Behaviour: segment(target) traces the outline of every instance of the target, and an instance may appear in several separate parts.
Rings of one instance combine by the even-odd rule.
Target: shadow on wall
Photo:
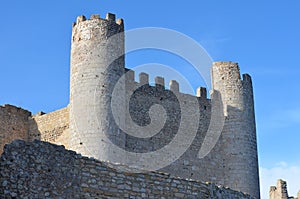
[[[39,140],[43,139],[42,138],[41,134],[43,134],[40,131],[36,120],[35,117],[38,117],[43,115],[46,114],[42,112],[38,112],[36,115],[32,116],[29,118],[28,119],[28,141]]]
[[[40,112],[29,119],[29,140],[31,141],[36,140],[34,139],[48,142],[60,145],[64,145],[67,149],[68,147],[69,149],[68,142],[70,138],[69,131],[69,111],[68,107],[66,107],[47,114]]]

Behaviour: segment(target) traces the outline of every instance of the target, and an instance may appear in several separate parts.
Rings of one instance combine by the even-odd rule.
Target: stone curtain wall
[[[28,140],[28,119],[31,115],[31,113],[27,111],[17,107],[9,105],[3,105],[5,106],[0,106],[0,155],[3,151],[3,148],[6,143],[9,143],[16,139],[19,139]]]
[[[68,106],[64,108],[47,114],[38,114],[29,119],[29,134],[30,140],[32,140],[36,139],[53,143],[58,143],[64,145],[68,148],[68,144],[69,136],[68,138],[69,120],[69,111]]]
[[[0,198],[215,198],[233,198],[240,199],[253,198],[248,195],[208,183],[171,177],[170,175],[156,172],[134,174],[126,171],[129,168],[119,165],[113,165],[82,156],[72,151],[66,150],[63,146],[59,146],[41,141],[28,142],[17,140],[10,144],[5,146],[0,162]],[[122,168],[123,171],[114,169],[113,167]]]
[[[149,114],[150,107],[155,104],[163,106],[167,115],[166,123],[160,132],[155,135],[147,139],[134,137],[126,134],[126,150],[141,153],[150,152],[160,149],[169,143],[176,135],[181,124],[182,116],[182,112],[179,101],[189,104],[200,112],[200,116],[199,121],[195,121],[187,126],[198,126],[197,134],[192,144],[180,158],[168,166],[159,170],[177,176],[212,182],[248,193],[252,193],[255,197],[259,197],[259,184],[258,169],[257,150],[252,83],[250,75],[244,75],[242,80],[239,68],[236,63],[228,62],[215,62],[212,70],[214,77],[213,85],[215,88],[212,93],[220,94],[224,108],[224,114],[226,118],[221,136],[212,150],[205,158],[198,158],[198,153],[205,137],[211,120],[211,100],[207,98],[205,88],[198,88],[197,97],[185,94],[179,92],[179,85],[178,82],[175,89],[170,86],[170,90],[165,89],[164,79],[160,77],[155,77],[155,86],[149,86],[149,76],[145,73],[139,74],[139,82],[134,82],[134,71],[126,70],[130,74],[125,85],[135,91],[130,98],[129,105],[130,116],[137,125],[144,126],[149,125],[151,121]],[[180,145],[172,151],[179,151]],[[186,130],[192,130],[188,127]]]
[[[155,78],[155,86],[149,86],[149,76],[145,73],[139,74],[139,82],[134,82],[134,71],[129,71],[131,79],[127,79],[126,86],[130,86],[133,87],[134,93],[130,98],[129,105],[130,116],[135,123],[141,126],[149,125],[151,121],[149,114],[150,107],[155,104],[159,104],[165,109],[167,116],[165,125],[159,133],[149,138],[138,138],[126,134],[126,150],[139,153],[149,152],[158,150],[170,143],[178,132],[182,121],[182,114],[179,100],[184,103],[191,103],[200,113],[199,121],[195,121],[189,125],[197,126],[198,128],[196,136],[191,145],[181,157],[168,166],[159,170],[163,172],[170,173],[175,176],[179,176],[183,178],[188,178],[218,183],[218,184],[226,186],[224,183],[223,163],[223,159],[221,155],[222,148],[220,148],[220,142],[218,142],[211,152],[203,159],[198,158],[198,153],[202,144],[210,123],[211,111],[211,100],[207,98],[206,89],[200,87],[196,97],[188,94],[180,93],[179,90],[180,85],[177,83],[176,89],[166,89],[164,84],[157,82],[159,78]],[[173,151],[177,151],[180,149],[174,148]],[[161,82],[164,82],[163,78],[160,78]]]

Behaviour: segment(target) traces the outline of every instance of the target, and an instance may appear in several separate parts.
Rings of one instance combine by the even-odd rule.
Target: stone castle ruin
[[[197,96],[181,93],[177,81],[170,81],[170,89],[166,89],[163,77],[156,77],[154,86],[149,85],[149,76],[145,73],[139,74],[139,83],[134,80],[134,71],[125,68],[124,45],[124,25],[122,19],[115,20],[115,14],[107,14],[105,20],[98,15],[93,15],[88,19],[81,15],[73,25],[72,33],[70,91],[70,102],[67,107],[47,114],[41,112],[35,115],[25,110],[9,105],[0,106],[0,134],[1,172],[1,183],[0,196],[30,196],[38,196],[42,194],[23,188],[30,185],[14,186],[19,179],[31,179],[31,186],[35,185],[43,191],[44,197],[55,198],[55,193],[68,197],[76,197],[93,198],[98,197],[111,198],[116,197],[155,198],[159,196],[167,198],[209,198],[260,198],[255,117],[251,77],[247,73],[241,76],[238,64],[231,62],[214,62],[211,69],[212,79],[211,97],[207,99],[207,90],[201,86],[197,91]],[[221,134],[212,150],[205,156],[199,158],[198,154],[207,136],[213,117],[213,99],[222,105],[221,114],[225,118]],[[165,158],[172,156],[174,152],[181,151],[183,147],[180,143],[189,136],[191,131],[195,131],[195,136],[188,148],[173,162],[147,174],[125,171],[119,171],[118,167],[137,167],[148,168],[142,162],[151,162],[151,165],[159,165],[161,160],[156,157],[155,151],[161,150]],[[141,132],[148,131],[158,126],[163,127],[153,136],[138,137],[128,133],[133,126]],[[60,176],[60,183],[43,187],[47,179],[59,180],[53,176]],[[120,105],[121,114],[114,114],[113,101]],[[174,142],[179,131],[185,132],[180,141]],[[120,86],[117,95],[115,90],[117,83],[123,78]],[[164,122],[156,121],[154,116],[163,116]],[[141,154],[139,162],[131,154]],[[66,149],[72,150],[93,159],[86,158]],[[171,150],[165,150],[164,145],[172,145]],[[204,184],[199,182],[210,182],[217,185]],[[64,145],[65,149],[54,145]],[[29,158],[36,164],[30,164]],[[195,122],[193,119],[198,112]],[[13,140],[20,139],[28,142]],[[185,119],[185,124],[180,123]],[[125,155],[120,151],[126,151]]]
[[[289,196],[287,188],[287,182],[281,179],[278,179],[277,181],[277,185],[275,186],[271,186],[270,189],[269,193],[270,199],[299,199],[300,197],[300,190],[298,191],[297,196],[298,197]]]

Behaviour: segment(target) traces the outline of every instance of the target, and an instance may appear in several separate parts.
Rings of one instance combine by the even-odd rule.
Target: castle
[[[200,87],[197,91],[197,96],[181,93],[179,89],[179,85],[174,79],[170,83],[170,89],[166,89],[163,77],[155,77],[155,86],[149,85],[149,76],[145,73],[139,74],[139,82],[134,81],[134,71],[125,68],[124,45],[124,25],[122,19],[115,20],[115,14],[107,14],[104,20],[98,15],[92,15],[89,20],[83,16],[79,16],[73,25],[72,34],[70,86],[70,102],[67,107],[47,114],[41,112],[35,115],[25,110],[9,105],[0,106],[0,149],[2,154],[4,145],[18,139],[28,141],[39,140],[59,145],[63,145],[67,148],[83,155],[107,162],[129,165],[137,169],[156,170],[155,166],[159,165],[159,172],[168,173],[172,176],[214,183],[238,191],[248,194],[255,198],[260,198],[256,133],[252,81],[248,74],[240,75],[238,63],[228,62],[214,62],[211,69],[212,77],[211,99],[207,97],[207,89]],[[213,103],[219,103],[221,107],[219,114],[224,120],[221,130],[220,135],[210,151],[199,158],[199,151],[206,143],[207,135],[210,128],[215,129],[218,124],[210,121],[214,118],[214,108]],[[18,150],[17,145],[27,149],[18,151],[22,154],[28,150],[33,153],[33,149],[42,151],[41,147],[46,147],[49,157],[55,152],[54,148],[44,144],[26,144],[14,141],[12,146],[7,145],[6,149]],[[8,162],[7,157],[18,157],[12,153],[4,150],[3,159]],[[130,130],[144,132],[143,136],[129,134]],[[162,160],[170,158],[174,160],[169,164],[161,164]],[[46,164],[42,164],[47,167],[49,172],[54,170]],[[158,130],[154,134],[148,133],[152,129]],[[177,135],[178,131],[182,132],[179,141]],[[157,156],[156,151],[160,151],[162,156]],[[1,165],[12,165],[6,162]],[[156,120],[157,115],[162,118]],[[39,157],[46,158],[39,153]],[[172,146],[166,149],[165,145]],[[99,170],[103,167],[98,165]]]

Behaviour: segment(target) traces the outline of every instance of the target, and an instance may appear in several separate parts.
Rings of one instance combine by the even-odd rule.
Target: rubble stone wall
[[[10,144],[6,145],[0,160],[0,198],[221,198],[238,198],[240,199],[253,198],[248,195],[209,183],[172,177],[168,174],[156,172],[140,173],[131,173],[126,166],[112,164],[81,156],[73,151],[66,150],[63,146],[58,146],[50,143],[38,141],[28,142],[17,140]]]

